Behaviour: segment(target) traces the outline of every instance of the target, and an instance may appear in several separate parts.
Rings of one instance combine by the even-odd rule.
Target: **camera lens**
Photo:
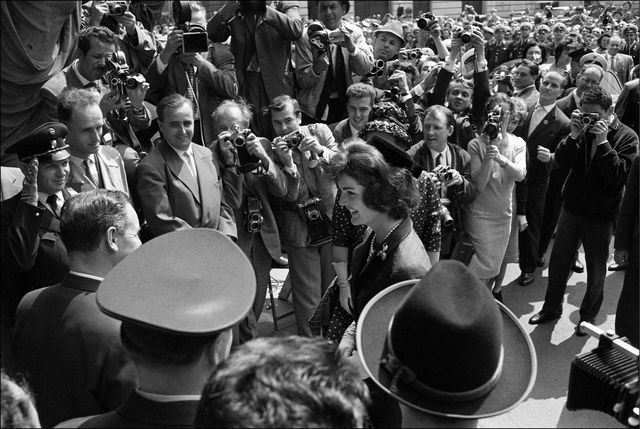
[[[311,210],[308,212],[308,216],[311,221],[315,221],[319,219],[320,217],[320,213],[316,210]]]
[[[471,40],[471,38],[470,34],[465,32],[461,36],[461,41],[466,44],[467,42],[468,44]]]
[[[245,138],[242,136],[237,136],[233,141],[233,142],[236,147],[240,147],[244,146],[245,142]]]
[[[428,25],[428,20],[424,18],[419,18],[417,22],[417,24],[419,28],[424,30],[427,29]]]

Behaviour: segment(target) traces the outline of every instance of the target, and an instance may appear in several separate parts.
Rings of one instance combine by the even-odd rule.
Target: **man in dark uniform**
[[[79,418],[62,423],[62,427],[192,427],[203,388],[214,367],[228,356],[232,339],[231,327],[243,319],[251,309],[256,289],[255,275],[250,262],[239,247],[223,234],[213,229],[201,228],[170,232],[146,243],[110,271],[98,289],[96,299],[101,310],[108,315],[122,321],[120,334],[123,346],[134,362],[138,373],[138,386],[116,411],[96,416]]]
[[[69,195],[65,185],[70,173],[68,145],[65,140],[68,130],[64,124],[51,122],[42,125],[18,142],[8,150],[16,153],[21,162],[21,168],[25,176],[21,192],[0,204],[0,261],[2,284],[2,327],[12,326],[16,307],[23,295],[33,289],[54,284],[60,281],[70,268],[66,250],[59,236],[60,229],[59,222],[60,209]]]

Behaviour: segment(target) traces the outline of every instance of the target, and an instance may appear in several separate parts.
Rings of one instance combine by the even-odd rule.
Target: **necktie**
[[[197,178],[197,171],[195,165],[194,159],[193,158],[193,154],[188,151],[184,151],[184,158],[186,163],[194,178]]]
[[[83,161],[85,168],[85,173],[88,179],[93,183],[96,188],[100,188],[99,178],[97,173],[97,169],[94,162],[92,158],[88,158]]]
[[[541,105],[538,105],[533,112],[529,128],[528,135],[530,136],[542,120],[546,114],[547,113]]]
[[[192,103],[194,111],[194,116],[197,111],[196,84],[195,73],[195,69],[193,65],[189,63],[185,63],[184,66],[187,77],[187,87],[185,97]]]
[[[442,155],[441,153],[437,155],[435,161],[435,167],[436,167],[442,164]]]
[[[613,72],[615,72],[615,56],[610,56],[610,70]]]
[[[49,205],[56,216],[59,216],[58,198],[56,194],[52,194],[47,197],[46,201]]]
[[[343,54],[341,46],[335,46],[336,51],[335,72],[335,89],[338,93],[340,100],[346,102],[346,97],[347,83],[345,75],[345,63]]]

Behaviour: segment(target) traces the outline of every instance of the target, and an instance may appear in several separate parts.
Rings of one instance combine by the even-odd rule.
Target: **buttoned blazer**
[[[529,136],[528,132],[533,114],[533,109],[529,110],[524,122],[514,132],[515,135],[524,139],[527,144],[528,157],[527,174],[525,182],[529,187],[535,183],[546,187],[552,162],[544,163],[537,159],[537,147],[542,146],[554,153],[559,143],[570,133],[569,119],[562,112],[560,108],[556,105],[551,111],[546,114]]]
[[[387,248],[384,259],[381,255],[374,257],[367,263],[373,234],[369,234],[354,250],[351,268],[352,275],[351,282],[351,293],[353,298],[354,314],[355,321],[369,300],[382,290],[398,282],[411,279],[418,279],[424,276],[431,267],[431,264],[426,251],[420,239],[413,229],[411,220],[407,216],[385,241]]]
[[[209,148],[191,143],[197,174],[197,183],[187,166],[173,149],[163,140],[157,148],[147,155],[138,165],[136,172],[137,189],[143,213],[149,225],[150,232],[153,237],[176,230],[192,228],[214,228],[231,237],[238,237],[232,209],[225,199],[222,180],[213,159],[213,154]]]
[[[623,85],[630,80],[631,70],[634,66],[633,58],[629,55],[618,53],[615,58],[616,59],[614,72],[620,81]]]
[[[157,402],[146,398],[134,392],[115,410],[105,414],[74,419],[58,426],[66,428],[192,428],[196,417],[199,401],[194,400],[163,402]]]
[[[287,70],[291,53],[291,42],[295,42],[301,37],[303,30],[303,24],[301,19],[289,16],[268,5],[265,15],[258,17],[255,28],[255,51],[260,67],[260,72],[269,101],[279,95],[285,94],[293,96],[293,88],[288,77]],[[252,44],[248,42],[251,33],[243,17],[233,19],[229,24],[222,22],[222,14],[217,13],[209,21],[207,27],[209,38],[215,42],[224,42],[231,36],[231,49],[237,64],[236,71],[239,88],[245,88],[245,73],[254,53],[250,48]],[[285,11],[290,5],[294,6],[296,2],[281,2]]]
[[[124,163],[118,150],[110,146],[100,146],[96,155],[98,163],[99,171],[103,184],[102,189],[122,191],[129,196],[130,195]],[[67,187],[78,193],[89,190],[98,189],[87,176],[84,167],[78,166],[70,161],[70,176],[67,183]]]
[[[17,361],[37,399],[37,409],[43,427],[50,427],[70,418],[106,412],[114,409],[124,401],[137,384],[137,374],[133,362],[128,358],[120,341],[120,322],[102,313],[96,304],[95,293],[101,281],[80,276],[70,273],[58,284],[29,292],[20,302],[16,315],[16,323],[13,337]]]

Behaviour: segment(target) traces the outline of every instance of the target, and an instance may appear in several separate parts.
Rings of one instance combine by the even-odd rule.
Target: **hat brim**
[[[374,32],[374,37],[378,37],[376,36],[380,33],[387,33],[392,35],[400,39],[402,47],[404,47],[406,44],[406,40],[402,37],[395,33],[387,30],[385,29],[379,29]]]
[[[502,374],[498,383],[488,394],[478,399],[462,403],[440,402],[423,396],[399,382],[396,394],[390,391],[391,376],[379,363],[384,350],[387,331],[390,320],[418,279],[400,282],[386,289],[370,300],[363,310],[357,324],[356,340],[359,356],[367,373],[382,390],[397,400],[419,411],[426,413],[450,418],[469,419],[486,418],[504,413],[514,408],[528,396],[535,382],[537,369],[537,358],[532,341],[517,320],[516,316],[502,304],[496,301],[500,309],[503,322],[503,336],[504,358]]]

